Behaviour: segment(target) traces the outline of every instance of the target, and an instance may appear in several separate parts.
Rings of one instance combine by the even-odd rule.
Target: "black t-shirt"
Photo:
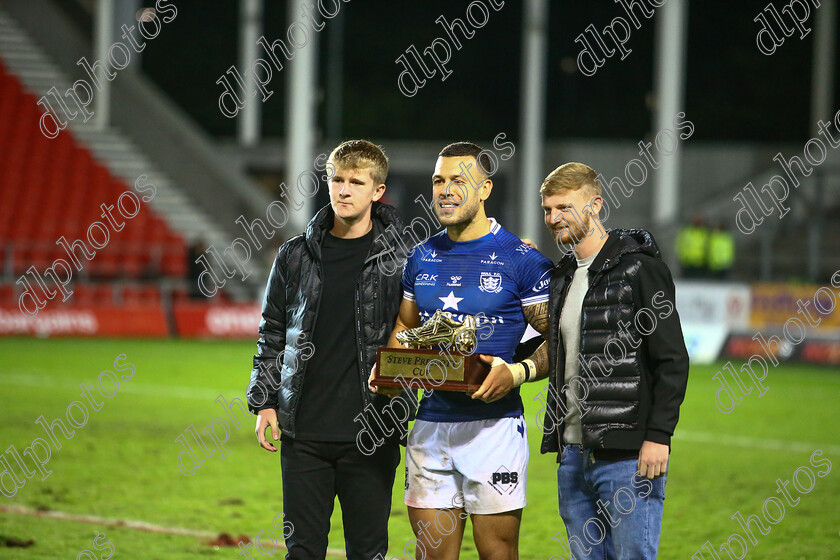
[[[356,239],[342,239],[326,233],[322,247],[322,293],[312,339],[315,350],[307,365],[296,420],[296,439],[319,441],[339,441],[354,442],[361,425],[353,420],[363,409],[362,382],[359,370],[355,323],[355,303],[356,291],[362,269],[371,247],[373,235],[372,231]]]

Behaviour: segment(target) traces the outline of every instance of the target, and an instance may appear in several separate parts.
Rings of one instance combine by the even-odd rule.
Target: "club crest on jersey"
[[[479,289],[484,292],[489,293],[499,293],[502,289],[502,277],[501,273],[481,272],[479,283]]]
[[[452,287],[461,287],[461,282],[462,276],[454,276],[454,275],[449,278],[451,278],[450,282],[447,283],[447,286]]]

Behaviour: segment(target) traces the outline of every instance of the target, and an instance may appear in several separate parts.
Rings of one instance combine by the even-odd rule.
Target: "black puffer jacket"
[[[661,257],[653,237],[648,231],[612,229],[605,244],[589,268],[589,286],[582,304],[580,346],[581,365],[579,371],[580,382],[582,443],[584,447],[598,449],[639,450],[644,440],[668,444],[675,428],[686,389],[689,361],[675,304],[675,288],[670,272]],[[554,269],[550,286],[549,386],[541,453],[557,452],[564,428],[565,396],[565,350],[559,327],[559,318],[577,264],[574,255],[566,255]]]
[[[322,243],[325,235],[334,225],[334,212],[328,204],[310,221],[304,234],[292,238],[281,246],[269,278],[263,305],[258,352],[254,357],[248,396],[249,409],[254,413],[271,407],[278,410],[278,421],[284,434],[294,437],[296,430],[295,420],[308,360],[314,350],[311,341],[323,284],[320,269]],[[356,292],[356,346],[360,368],[359,383],[367,413],[371,402],[378,411],[389,402],[388,397],[371,393],[367,387],[367,380],[375,361],[378,348],[386,345],[399,311],[402,290],[400,281],[405,255],[386,239],[393,239],[394,233],[380,237],[390,225],[399,233],[403,225],[396,208],[374,201],[371,213],[374,239],[369,255],[363,267]],[[282,363],[282,371],[277,371],[278,362]]]

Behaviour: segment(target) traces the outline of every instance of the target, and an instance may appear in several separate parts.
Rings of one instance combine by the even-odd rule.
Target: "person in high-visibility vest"
[[[707,250],[709,236],[709,230],[702,218],[696,216],[690,225],[683,228],[678,234],[676,244],[676,252],[683,274],[684,278],[702,278],[708,276]]]
[[[724,279],[728,277],[733,265],[735,256],[734,237],[722,222],[718,222],[709,234],[707,262],[711,278]]]

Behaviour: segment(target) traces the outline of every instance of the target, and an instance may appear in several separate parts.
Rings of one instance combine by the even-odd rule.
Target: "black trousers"
[[[292,534],[285,540],[288,551],[287,560],[325,559],[331,515],[337,495],[341,505],[347,558],[351,560],[370,560],[378,554],[386,556],[388,545],[387,529],[395,472],[400,460],[399,442],[386,440],[371,456],[362,455],[355,443],[304,441],[283,437],[281,444],[281,461],[285,520],[293,525]]]

